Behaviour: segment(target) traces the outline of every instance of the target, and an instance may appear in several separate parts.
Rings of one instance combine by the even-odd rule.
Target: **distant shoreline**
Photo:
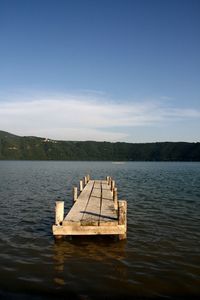
[[[183,142],[166,142],[144,143],[133,143],[117,142],[113,143],[109,142],[83,141],[56,141],[44,138],[36,137],[20,137],[4,131],[0,131],[0,160],[10,160],[53,161],[109,161],[113,162],[148,161],[182,161],[187,162],[196,161],[200,161],[200,142],[193,143]]]
[[[86,162],[87,163],[92,162],[90,163],[95,162],[110,163],[114,165],[123,165],[127,163],[200,163],[200,159],[199,161],[174,161],[165,161],[167,160],[159,161],[146,161],[142,160],[132,161],[122,161],[124,162],[119,164],[109,160],[49,160],[29,159],[0,159],[0,162]]]

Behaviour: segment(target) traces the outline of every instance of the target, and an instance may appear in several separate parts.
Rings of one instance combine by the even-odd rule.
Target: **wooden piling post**
[[[118,223],[119,225],[123,225],[125,226],[125,230],[124,234],[119,234],[119,238],[120,240],[125,239],[126,239],[127,235],[127,202],[124,200],[119,200],[118,203]]]
[[[62,201],[58,200],[57,202],[56,200],[55,213],[55,224],[57,225],[61,225],[62,222],[64,218],[64,201]]]
[[[108,185],[111,185],[111,180],[112,180],[110,176],[109,175]]]
[[[109,182],[109,176],[106,176],[106,180],[108,184]]]
[[[90,175],[88,173],[87,178],[87,182],[91,181],[90,180]]]
[[[86,186],[87,182],[87,177],[85,175],[83,178],[83,188]]]
[[[75,203],[78,197],[78,191],[77,187],[73,187],[73,202]]]
[[[114,207],[116,211],[118,208],[118,197],[117,188],[115,187],[113,191],[113,195]]]
[[[81,179],[79,185],[80,183],[80,192],[82,192],[83,188],[83,181]]]
[[[111,182],[111,189],[112,193],[115,187],[115,181],[113,179]]]

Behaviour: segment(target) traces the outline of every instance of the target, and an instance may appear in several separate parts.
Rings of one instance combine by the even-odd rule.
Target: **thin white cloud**
[[[140,103],[115,103],[104,98],[95,96],[92,101],[91,96],[70,96],[57,97],[41,98],[36,99],[35,97],[29,100],[18,100],[10,102],[0,102],[0,129],[23,135],[34,135],[52,138],[52,139],[73,140],[97,140],[120,141],[129,139],[127,128],[132,128],[142,126],[160,125],[169,122],[185,119],[196,118],[200,118],[200,111],[191,108],[187,109],[176,108],[164,106],[162,102],[152,101]]]

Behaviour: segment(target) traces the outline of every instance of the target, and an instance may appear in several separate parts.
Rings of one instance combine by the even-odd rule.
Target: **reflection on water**
[[[127,274],[127,268],[122,262],[125,257],[125,251],[126,241],[119,241],[114,237],[85,237],[81,236],[79,237],[67,238],[63,240],[56,240],[54,246],[54,253],[53,257],[54,261],[55,274],[54,283],[61,286],[66,286],[70,281],[70,286],[73,286],[77,293],[87,293],[89,286],[90,288],[90,293],[96,294],[97,292],[103,294],[106,292],[110,294],[112,290],[112,294],[116,293],[115,279],[117,274],[121,282],[127,282],[128,279]],[[78,274],[78,286],[76,282],[77,273]]]
[[[68,296],[79,299],[89,299],[94,297],[107,295],[114,298],[118,296],[151,297],[166,297],[190,295],[200,297],[200,220],[199,216],[200,208],[200,163],[145,163],[139,162],[120,164],[114,164],[106,162],[12,162],[0,161],[0,199],[1,203],[0,226],[0,295],[18,295],[20,300],[23,293],[37,297],[55,298]],[[78,183],[79,179],[89,173],[94,178],[102,179],[109,175],[115,179],[118,186],[119,198],[128,200],[128,240],[119,242],[117,238],[107,236],[79,237],[68,238],[55,242],[52,236],[51,227],[54,221],[54,209],[55,199],[60,198],[65,200],[65,207],[66,213],[72,204],[72,187]]]
[[[119,260],[125,258],[125,249],[126,241],[123,240],[119,242],[117,238],[108,236],[96,236],[98,237],[90,236],[92,237],[86,236],[73,236],[72,238],[68,237],[63,240],[55,240],[54,247],[54,251],[55,257],[63,257],[64,260],[73,260],[75,252],[77,256],[82,259],[91,259],[99,262],[103,260],[104,261],[108,259],[112,259]]]

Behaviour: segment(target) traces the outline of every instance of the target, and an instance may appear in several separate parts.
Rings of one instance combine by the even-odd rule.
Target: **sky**
[[[19,135],[39,136],[59,140],[90,140],[115,142],[119,141],[136,143],[145,142],[177,141],[200,142],[200,0],[194,0],[28,0],[0,0],[0,129]]]

